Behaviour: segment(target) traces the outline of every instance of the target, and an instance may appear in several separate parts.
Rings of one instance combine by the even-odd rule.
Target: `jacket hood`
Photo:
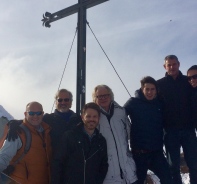
[[[146,99],[143,93],[142,92],[141,88],[135,91],[135,97],[141,99],[146,100]]]

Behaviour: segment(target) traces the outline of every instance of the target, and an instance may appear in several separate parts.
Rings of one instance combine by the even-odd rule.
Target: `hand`
[[[18,133],[21,133],[22,131],[21,127],[20,126],[21,122],[22,124],[22,120],[12,120],[8,122],[8,126],[9,128],[8,133],[6,139],[9,141],[13,140],[14,142],[18,137]]]

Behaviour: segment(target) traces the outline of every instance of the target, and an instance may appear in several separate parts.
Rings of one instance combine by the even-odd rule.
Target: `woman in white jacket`
[[[130,129],[130,123],[125,113],[125,110],[114,101],[114,95],[112,91],[108,86],[104,85],[99,85],[95,87],[92,95],[93,97],[93,101],[100,106],[101,110],[101,114],[98,128],[100,132],[105,138],[107,142],[108,162],[109,165],[108,172],[104,181],[104,184],[137,184],[136,167],[130,151],[129,150],[128,141]]]

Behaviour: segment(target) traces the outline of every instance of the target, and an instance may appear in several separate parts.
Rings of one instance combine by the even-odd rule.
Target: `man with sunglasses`
[[[158,79],[159,92],[163,95],[165,108],[164,109],[164,129],[165,131],[164,140],[167,156],[168,161],[170,165],[174,184],[182,184],[180,173],[180,147],[182,146],[184,154],[184,157],[189,168],[190,174],[190,184],[197,184],[197,142],[196,137],[195,130],[193,126],[191,112],[192,112],[191,107],[191,90],[188,81],[187,77],[185,76],[179,71],[180,63],[176,55],[167,55],[164,60],[164,67],[166,71],[165,77],[159,80]]]
[[[9,176],[18,182],[22,184],[31,183],[35,183],[50,184],[50,173],[51,151],[51,142],[49,132],[50,134],[50,128],[47,124],[42,121],[43,115],[43,109],[41,104],[37,102],[29,102],[26,107],[26,111],[24,112],[25,118],[22,123],[29,131],[31,135],[31,145],[29,151],[26,153],[24,153],[24,148],[27,140],[26,135],[23,131],[19,135],[17,139],[11,141],[5,140],[4,144],[0,151],[0,172],[2,172],[9,164],[14,166],[14,170]],[[26,154],[25,155],[21,157],[22,154]],[[15,162],[17,159],[18,163]]]
[[[188,81],[190,84],[192,88],[192,98],[191,96],[192,100],[192,116],[195,128],[197,129],[197,65],[194,65],[190,67],[187,72]]]
[[[54,113],[49,114],[45,114],[43,118],[43,121],[50,125],[51,129],[51,139],[52,143],[53,153],[55,152],[61,139],[64,132],[70,130],[71,130],[81,121],[81,117],[75,113],[70,109],[72,105],[73,97],[72,93],[69,90],[65,89],[59,89],[55,95],[55,102],[56,108],[54,112]]]
[[[54,112],[55,113],[47,114],[49,113],[44,114],[43,119],[44,122],[48,124],[51,128],[51,132],[50,133],[51,137],[51,141],[53,153],[57,150],[58,145],[61,139],[64,132],[73,129],[80,121],[81,123],[81,117],[75,113],[71,110],[70,109],[72,105],[72,103],[73,97],[71,92],[66,89],[59,89],[55,95],[55,102],[56,108]],[[10,124],[10,128],[8,134],[8,141],[13,140],[15,140],[18,136],[17,131],[21,132],[20,131],[20,127],[21,121],[19,120],[13,120],[8,124]]]

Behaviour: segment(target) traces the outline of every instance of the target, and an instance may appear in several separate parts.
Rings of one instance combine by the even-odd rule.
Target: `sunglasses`
[[[32,111],[28,111],[30,112],[26,112],[31,116],[34,116],[35,115],[39,116],[43,114],[43,112],[42,111],[34,112]]]
[[[105,95],[100,95],[96,96],[99,100],[103,99],[107,99],[110,95],[111,94],[103,94]]]
[[[192,76],[189,76],[187,77],[189,82],[190,81],[193,79],[197,79],[197,74],[196,74]]]
[[[65,98],[65,99],[60,98],[56,100],[59,102],[64,102],[62,101],[66,102],[69,102],[71,100],[69,98]]]

